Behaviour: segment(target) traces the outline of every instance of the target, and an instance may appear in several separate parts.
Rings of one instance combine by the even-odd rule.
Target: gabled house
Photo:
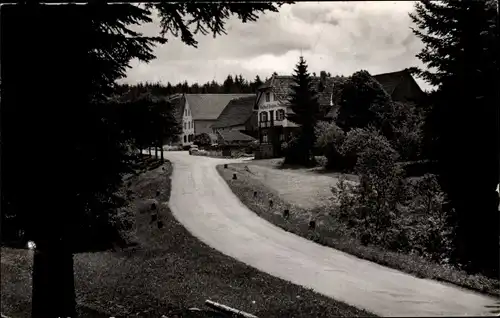
[[[211,126],[216,122],[218,117],[231,100],[242,97],[254,97],[254,94],[182,94],[181,96],[176,98],[176,115],[179,122],[182,123],[182,132],[179,143],[184,146],[193,144],[194,136],[203,133],[212,133]]]
[[[375,75],[372,77],[379,82],[383,88],[391,97],[393,101],[402,102],[410,102],[418,104],[425,102],[426,94],[421,89],[409,71],[406,69],[401,71],[386,73]],[[338,100],[340,97],[340,90],[334,90],[333,95],[333,106],[325,118],[328,120],[333,120],[336,116],[338,108]],[[343,81],[348,78],[342,77]]]
[[[259,139],[261,143],[272,143],[276,145],[284,141],[288,141],[298,126],[287,119],[287,114],[293,113],[288,101],[288,97],[291,91],[291,87],[294,83],[292,76],[276,75],[275,73],[266,83],[259,87],[255,104],[254,109],[257,115],[259,130]],[[318,93],[318,101],[325,118],[331,113],[333,105],[332,96],[334,85],[342,78],[326,76],[312,77],[312,82]]]
[[[255,136],[258,128],[257,115],[253,110],[255,102],[255,94],[247,97],[236,98],[230,101],[219,116],[216,121],[211,127],[213,132],[234,130],[243,132],[249,135]]]
[[[218,143],[219,145],[236,146],[248,145],[256,140],[256,139],[248,135],[236,130],[220,130],[222,131],[217,131]]]
[[[242,150],[246,148],[256,141],[256,139],[252,137],[237,130],[217,130],[216,134],[218,138],[217,144],[222,148],[222,152],[223,156],[232,156],[233,152],[237,152]]]

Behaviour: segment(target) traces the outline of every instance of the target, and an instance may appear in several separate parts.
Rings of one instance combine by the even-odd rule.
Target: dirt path
[[[235,196],[215,169],[215,165],[227,162],[238,162],[238,160],[224,160],[193,156],[178,152],[165,154],[174,163],[173,184],[170,206],[175,217],[192,233],[206,243],[224,253],[268,273],[314,290],[328,296],[382,316],[440,316],[489,315],[500,306],[497,299],[433,281],[422,279],[366,261],[354,257],[333,249],[322,246],[292,234],[272,225],[247,209]]]

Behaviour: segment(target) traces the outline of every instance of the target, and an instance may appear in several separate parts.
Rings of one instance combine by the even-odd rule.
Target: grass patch
[[[261,217],[285,230],[323,245],[337,249],[363,259],[412,274],[418,277],[432,279],[453,284],[462,287],[497,297],[500,293],[500,281],[480,275],[470,275],[455,268],[441,265],[415,255],[411,255],[388,251],[376,246],[365,246],[351,235],[350,230],[343,224],[334,221],[334,217],[330,216],[326,210],[319,208],[310,210],[301,208],[284,201],[277,192],[269,188],[262,182],[252,177],[251,173],[246,172],[231,164],[225,170],[222,165],[217,166],[217,170],[240,200],[251,210]],[[316,230],[309,230],[309,220],[316,220]],[[287,221],[282,215],[285,209],[289,210],[289,217]],[[237,180],[232,179],[233,173],[237,173]],[[272,207],[268,204],[270,200],[274,201]],[[256,198],[253,193],[257,192]]]
[[[131,234],[136,242],[135,246],[104,252],[76,254],[74,268],[78,310],[84,317],[128,317],[132,316],[151,317],[171,316],[190,317],[208,317],[215,315],[204,312],[199,314],[187,313],[186,309],[192,307],[203,308],[204,300],[209,299],[263,317],[315,317],[370,316],[374,315],[259,271],[220,253],[204,244],[190,234],[172,215],[168,207],[171,186],[170,177],[172,167],[167,161],[163,166],[130,178],[131,204],[135,211],[135,223]],[[29,317],[31,304],[31,257],[28,251],[2,248],[2,282],[1,287],[2,313],[16,317]],[[157,220],[164,224],[160,230],[156,221],[151,221],[151,202],[156,202]]]

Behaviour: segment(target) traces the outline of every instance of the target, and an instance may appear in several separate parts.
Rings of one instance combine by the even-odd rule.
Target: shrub
[[[370,146],[379,149],[384,146],[387,149],[392,149],[388,141],[372,127],[367,128],[360,128],[352,129],[348,132],[343,140],[342,144],[340,148],[340,154],[343,156],[346,169],[353,169],[356,165],[359,155],[366,149]],[[395,151],[391,151],[392,154],[395,154]]]
[[[338,196],[338,219],[350,227],[357,238],[364,244],[372,244],[382,246],[390,250],[418,254],[438,262],[446,262],[451,252],[451,244],[452,232],[447,223],[447,215],[443,210],[444,197],[435,176],[428,175],[413,181],[405,180],[404,172],[396,162],[398,154],[391,146],[390,142],[374,130],[370,129],[355,129],[349,133],[343,146],[346,152],[356,157],[355,171],[360,175],[360,184],[353,186],[347,183],[342,177],[338,185]]]
[[[326,158],[325,168],[330,169],[339,169],[341,170],[345,168],[344,159],[342,155],[339,150],[345,137],[345,132],[334,123],[319,122],[315,128],[316,140],[316,147],[320,148]]]
[[[202,134],[195,135],[193,140],[194,144],[199,146],[201,147],[210,146],[211,144],[211,140],[210,136],[206,133],[200,133]]]
[[[282,149],[285,157],[284,164],[301,164],[308,161],[303,157],[307,156],[307,158],[310,154],[303,150],[308,148],[302,145],[304,141],[298,137],[293,137],[289,142],[284,144]]]
[[[391,139],[393,146],[404,160],[415,160],[420,157],[421,152],[423,133],[424,114],[422,110],[418,108],[412,103],[406,103],[394,102],[392,109],[392,113],[387,116],[387,120],[391,128]]]

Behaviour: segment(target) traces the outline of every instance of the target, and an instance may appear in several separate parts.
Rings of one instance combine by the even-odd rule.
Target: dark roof
[[[173,104],[173,106],[176,120],[180,123],[182,122],[182,116],[184,109],[184,104],[185,106],[184,99],[182,95],[183,94],[176,94],[168,96],[165,98]]]
[[[261,90],[270,89],[278,100],[286,101],[290,92],[291,92],[291,87],[294,83],[293,76],[281,75],[273,75],[265,84],[260,87]],[[335,77],[326,77],[324,83],[324,88],[322,92],[318,92],[318,100],[321,106],[331,106],[331,94],[332,94],[334,85],[343,79],[343,77]],[[311,75],[312,82],[314,87],[318,90],[319,85],[321,78],[317,76],[313,78]]]
[[[380,74],[372,76],[382,85],[382,86],[387,93],[392,96],[392,95],[397,87],[397,86],[403,82],[405,78],[411,77],[413,80],[413,78],[410,72],[406,69],[400,71]]]
[[[224,131],[226,130],[220,130],[222,131],[217,131],[218,136],[222,139],[222,141],[228,142],[243,141],[255,141],[256,139],[239,131],[235,130],[230,130]]]
[[[245,97],[256,96],[253,94],[186,94],[184,95],[189,105],[192,114],[193,120],[216,120],[224,109],[232,99],[241,97]]]
[[[211,126],[212,128],[229,127],[244,124],[251,116],[253,112],[253,108],[255,101],[255,96],[251,96],[247,97],[238,98],[234,99],[229,102],[220,115],[215,123]]]

